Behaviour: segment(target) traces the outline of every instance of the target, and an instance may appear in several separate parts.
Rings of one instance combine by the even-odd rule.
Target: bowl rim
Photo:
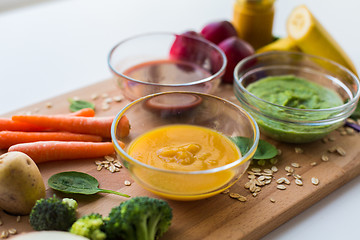
[[[111,130],[111,138],[113,143],[115,147],[116,152],[120,154],[122,158],[128,159],[144,167],[155,171],[159,171],[164,173],[185,175],[206,174],[216,173],[218,172],[230,169],[238,165],[243,164],[251,160],[254,155],[258,145],[260,137],[260,131],[258,126],[255,120],[246,110],[235,104],[227,100],[220,97],[209,94],[196,92],[182,91],[169,91],[167,92],[163,92],[152,94],[145,96],[133,101],[128,104],[117,114],[112,123]],[[253,128],[254,132],[253,143],[245,155],[241,154],[241,158],[228,164],[218,167],[205,170],[189,171],[181,171],[162,169],[146,164],[128,155],[124,148],[123,150],[117,141],[116,134],[116,130],[120,119],[126,112],[132,106],[147,99],[160,95],[168,94],[172,94],[174,93],[196,94],[199,95],[214,98],[240,110],[246,116]]]
[[[359,78],[351,71],[347,68],[336,62],[327,58],[310,54],[300,52],[286,51],[270,51],[268,52],[258,53],[247,57],[242,60],[235,66],[233,74],[235,85],[239,87],[242,91],[259,101],[274,107],[282,109],[300,112],[322,112],[333,111],[337,110],[346,109],[352,105],[353,105],[359,100],[360,94],[360,85]],[[310,58],[314,58],[331,64],[339,68],[351,76],[351,78],[355,79],[356,87],[356,92],[353,96],[349,96],[350,100],[342,105],[330,108],[320,109],[304,109],[296,108],[275,104],[258,97],[253,94],[246,89],[243,85],[241,79],[249,73],[247,72],[240,78],[237,73],[242,66],[258,57],[266,56],[269,55],[277,55],[290,56],[290,55],[306,57]]]
[[[108,65],[111,71],[116,74],[122,77],[137,83],[151,86],[166,87],[176,87],[191,86],[211,81],[212,80],[221,77],[225,72],[227,64],[227,58],[225,54],[222,49],[215,44],[209,41],[204,38],[194,36],[178,34],[177,33],[162,31],[158,31],[156,32],[150,32],[138,34],[128,37],[119,42],[113,47],[111,49],[108,55],[107,60]],[[117,48],[123,44],[134,39],[151,36],[155,36],[153,35],[158,36],[162,35],[167,36],[173,36],[175,37],[180,36],[193,39],[204,43],[215,49],[216,51],[220,53],[221,58],[223,61],[221,68],[215,73],[210,76],[196,81],[184,83],[167,84],[165,83],[160,84],[156,83],[147,82],[132,78],[117,71],[111,62],[112,57]]]

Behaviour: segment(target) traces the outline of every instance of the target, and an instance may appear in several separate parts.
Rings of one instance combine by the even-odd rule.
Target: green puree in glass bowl
[[[267,77],[251,84],[247,88],[247,90],[256,96],[264,100],[278,105],[302,109],[322,109],[335,107],[343,104],[342,100],[335,91],[330,90],[308,80],[290,75],[285,76]]]
[[[328,113],[305,111],[300,113],[295,109],[327,109],[343,105],[343,101],[336,92],[311,81],[291,75],[279,76],[266,77],[248,85],[246,89],[257,97],[261,99],[277,105],[272,105],[268,103],[257,101],[253,103],[259,109],[261,109],[262,114],[255,117],[259,125],[267,135],[281,141],[290,142],[309,142],[315,139],[318,139],[320,134],[324,136],[337,127],[337,126],[306,124],[306,121],[320,121],[329,118]],[[301,123],[294,123],[293,119],[301,121]],[[289,107],[285,109],[278,106]]]

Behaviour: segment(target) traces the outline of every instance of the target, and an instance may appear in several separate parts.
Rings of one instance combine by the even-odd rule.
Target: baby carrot
[[[74,116],[52,115],[16,115],[12,116],[12,120],[32,124],[38,125],[46,128],[58,131],[64,131],[76,133],[81,133],[88,134],[97,135],[108,138],[111,136],[111,125],[114,118],[112,117],[80,117]]]
[[[113,146],[111,142],[78,142],[56,141],[38,141],[40,142],[23,143],[17,144],[10,147],[7,151],[17,151],[22,152],[26,154],[33,159],[35,163],[39,163],[52,161],[63,160],[81,159],[102,157],[104,156],[113,154],[115,151]]]
[[[94,135],[80,134],[64,132],[31,132],[9,131],[0,131],[0,149],[6,149],[13,145],[20,143],[32,142],[41,141],[74,141],[95,142],[102,142],[102,137]]]
[[[12,119],[4,118],[0,118],[0,131],[8,130],[9,131],[27,131],[25,132],[32,131],[41,131],[45,130],[45,128],[40,126],[23,122],[13,121]]]
[[[84,108],[82,109],[81,109],[77,111],[70,113],[69,116],[77,116],[90,117],[94,117],[95,115],[95,111],[91,108]]]

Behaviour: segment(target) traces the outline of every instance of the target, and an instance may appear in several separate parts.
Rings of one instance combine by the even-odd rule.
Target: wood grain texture
[[[285,144],[266,139],[281,149],[282,153],[277,164],[279,171],[274,174],[274,179],[271,184],[264,186],[258,196],[254,197],[243,186],[248,180],[246,174],[229,190],[247,197],[247,202],[242,202],[231,198],[226,194],[222,194],[203,200],[188,202],[168,201],[172,208],[174,216],[170,230],[166,233],[163,239],[185,239],[189,240],[202,239],[258,239],[298,214],[341,186],[360,174],[360,148],[356,147],[360,145],[360,138],[358,134],[343,136],[337,131],[329,134],[337,140],[326,143],[319,141],[308,144]],[[143,189],[132,180],[124,167],[119,173],[111,173],[105,170],[97,171],[94,163],[95,159],[84,160],[62,161],[39,164],[39,168],[41,172],[45,183],[50,176],[58,172],[72,170],[85,172],[97,178],[101,188],[114,190],[126,193],[132,196],[143,196],[158,197]],[[102,94],[107,94],[111,97],[120,94],[113,80],[106,80],[76,91],[3,115],[7,117],[16,114],[30,111],[44,114],[67,113],[69,104],[67,99],[75,96],[85,100],[91,100],[91,95],[96,93],[100,96],[95,102],[98,116],[109,116],[114,115],[129,102],[125,100],[119,103],[111,102],[110,109],[105,111],[101,109],[103,99]],[[115,195],[99,194],[92,196],[66,195],[53,191],[47,187],[47,196],[51,196],[55,193],[60,197],[74,197],[79,203],[78,216],[95,212],[107,215],[112,207],[116,206],[126,199]],[[288,177],[292,182],[285,190],[277,190],[275,180],[286,175],[285,167],[294,162],[299,163],[301,167],[294,169],[296,173],[302,176],[303,186],[297,186],[294,182],[294,177]],[[0,231],[11,228],[16,228],[20,233],[31,231],[27,216],[23,216],[20,222],[16,222],[16,217],[0,211],[0,217],[3,222]],[[222,86],[218,95],[237,103],[230,86]],[[342,146],[346,152],[346,156],[326,152],[331,146]],[[317,187],[311,184],[311,177],[316,177],[321,181]],[[321,161],[321,156],[325,152],[331,159],[327,162]],[[305,151],[301,154],[295,153],[295,147],[300,147]],[[123,185],[125,180],[131,180],[132,186]],[[311,166],[310,162],[317,162],[317,166]],[[46,103],[51,103],[52,107],[48,108]],[[274,199],[275,203],[270,202],[270,198]],[[268,165],[262,168],[272,167]]]

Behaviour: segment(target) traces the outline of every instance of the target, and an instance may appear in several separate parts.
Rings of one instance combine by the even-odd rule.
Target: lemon
[[[287,37],[283,37],[285,38],[281,38],[271,43],[264,46],[256,51],[258,53],[260,53],[270,51],[300,51],[296,44],[297,44],[296,41],[291,38]]]
[[[289,17],[287,21],[287,32],[289,37],[295,41],[297,46],[301,49],[302,52],[310,54],[319,56],[330,59],[342,65],[350,70],[354,73],[357,74],[356,68],[351,60],[342,48],[313,15],[308,8],[304,5],[300,5],[293,10]]]

